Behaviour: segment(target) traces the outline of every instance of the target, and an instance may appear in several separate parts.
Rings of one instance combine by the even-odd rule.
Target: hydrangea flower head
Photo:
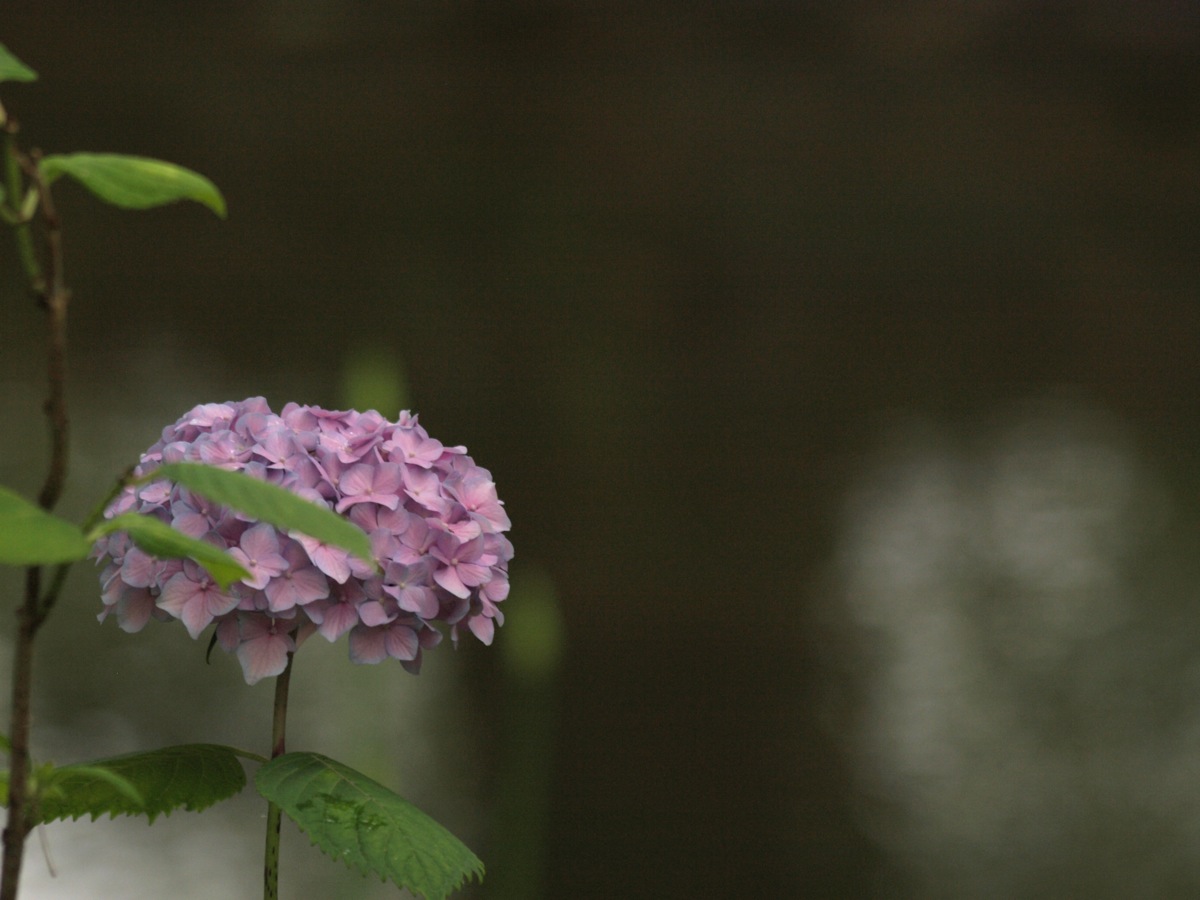
[[[396,658],[411,672],[419,671],[422,652],[442,639],[441,623],[456,641],[462,625],[488,645],[503,617],[499,604],[508,594],[509,520],[489,472],[476,465],[463,446],[446,446],[430,437],[414,415],[403,411],[393,423],[376,412],[332,411],[290,403],[275,415],[262,397],[242,402],[199,405],[163,430],[161,438],[143,454],[135,475],[146,475],[165,462],[197,462],[239,471],[282,487],[345,516],[369,534],[374,561],[363,560],[304,535],[254,521],[165,480],[126,488],[105,512],[108,517],[127,512],[146,514],[231,553],[250,575],[223,592],[202,567],[189,560],[158,560],[135,547],[126,534],[117,531],[98,542],[93,553],[103,561],[101,621],[113,613],[123,631],[139,632],[150,619],[182,621],[194,639],[214,623],[218,644],[237,656],[248,684],[281,673],[298,644],[315,632],[330,641],[348,633],[350,658],[361,664]]]

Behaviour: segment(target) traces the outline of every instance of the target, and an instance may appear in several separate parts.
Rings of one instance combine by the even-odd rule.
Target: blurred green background
[[[495,647],[439,648],[416,679],[396,667],[350,667],[343,646],[306,646],[296,665],[290,746],[330,754],[393,786],[459,833],[489,865],[479,898],[1194,896],[1200,889],[1199,347],[1200,343],[1200,11],[1170,2],[813,3],[354,2],[331,0],[74,4],[7,2],[0,39],[43,79],[2,91],[28,146],[144,154],[178,162],[212,177],[229,201],[227,222],[187,205],[137,215],[104,208],[73,185],[59,188],[71,287],[73,472],[63,511],[80,515],[168,423],[194,404],[264,395],[273,404],[410,406],[435,438],[465,445],[494,474],[514,524],[513,593]],[[235,662],[163,625],[132,636],[98,625],[96,573],[81,565],[38,651],[37,752],[61,762],[200,739],[266,749],[271,690],[244,686]],[[30,844],[27,897],[251,897],[257,891],[263,809],[247,796],[202,815],[48,828],[56,879]],[[45,463],[40,314],[8,277],[0,287],[0,481],[32,493]],[[284,840],[283,895],[300,898],[396,896],[323,858],[292,831]]]

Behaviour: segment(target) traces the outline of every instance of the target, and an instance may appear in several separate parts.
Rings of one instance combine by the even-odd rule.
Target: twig
[[[66,316],[71,294],[64,284],[60,224],[49,189],[33,159],[21,153],[15,145],[16,124],[9,118],[4,125],[4,163],[7,198],[23,197],[22,172],[36,193],[45,233],[45,262],[39,266],[28,222],[22,221],[14,226],[19,251],[33,295],[47,313],[48,397],[45,404],[51,439],[50,466],[38,500],[46,511],[55,506],[65,485],[68,456],[68,427],[65,396],[66,368]],[[60,566],[45,597],[42,593],[41,567],[33,566],[26,570],[24,599],[18,611],[18,625],[13,661],[11,712],[8,817],[3,833],[3,862],[0,871],[0,900],[16,900],[25,841],[31,828],[28,788],[33,652],[35,637],[56,599],[65,579],[66,568]]]
[[[51,454],[50,467],[39,498],[40,505],[47,511],[56,505],[65,484],[67,467],[68,429],[65,394],[66,378],[66,317],[71,294],[64,283],[62,241],[60,223],[50,190],[37,165],[39,154],[35,150],[30,157],[20,156],[20,165],[39,196],[41,212],[46,231],[45,285],[40,300],[47,313],[48,395],[45,405],[51,436]]]

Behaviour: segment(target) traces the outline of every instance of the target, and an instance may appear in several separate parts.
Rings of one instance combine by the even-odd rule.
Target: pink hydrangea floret
[[[283,672],[289,652],[314,632],[332,641],[347,633],[352,661],[372,664],[393,657],[411,672],[419,672],[422,650],[440,643],[443,624],[456,642],[462,626],[488,645],[503,617],[499,604],[508,595],[509,520],[489,472],[476,465],[463,446],[445,446],[430,437],[414,415],[403,411],[393,423],[376,412],[332,411],[289,403],[277,416],[262,397],[235,403],[203,404],[185,414],[142,456],[136,475],[148,474],[165,462],[198,462],[238,471],[283,487],[345,516],[368,533],[376,565],[306,536],[256,522],[164,480],[127,488],[106,510],[108,518],[127,511],[146,514],[228,551],[251,574],[224,592],[202,567],[189,560],[159,560],[134,547],[126,533],[117,532],[98,542],[93,555],[107,562],[101,576],[103,608],[100,621],[114,613],[123,631],[139,632],[151,618],[182,621],[194,639],[213,624],[218,644],[237,656],[248,684]]]

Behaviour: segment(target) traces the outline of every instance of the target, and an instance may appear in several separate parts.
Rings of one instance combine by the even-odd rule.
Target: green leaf
[[[53,564],[76,561],[85,558],[90,550],[91,543],[77,526],[50,514],[8,489],[0,487],[0,563],[23,566]]]
[[[126,799],[139,810],[144,809],[145,801],[133,783],[109,769],[100,766],[79,764],[61,769],[50,767],[42,777],[42,802],[48,797],[66,800],[68,792],[61,786],[59,773],[66,771],[68,778],[76,781],[89,778],[95,779],[108,785],[114,791]]]
[[[314,753],[285,753],[259,769],[254,782],[261,795],[278,806],[328,855],[366,873],[373,873],[432,900],[445,897],[472,877],[482,880],[484,865],[466,846],[431,818],[388,789],[345,765]]]
[[[37,74],[23,63],[2,44],[0,44],[0,81],[8,81],[29,82],[37,80]]]
[[[159,815],[181,808],[190,811],[200,811],[239,792],[245,786],[246,778],[236,750],[228,747],[209,744],[194,744],[132,754],[76,765],[63,766],[55,769],[39,801],[34,821],[39,823],[88,815],[94,820],[103,815],[146,815],[151,823]]]
[[[64,174],[73,177],[99,198],[116,206],[129,209],[146,209],[181,200],[193,200],[210,208],[220,217],[225,218],[226,208],[224,199],[213,183],[198,173],[172,163],[149,158],[116,154],[75,153],[67,155],[48,155],[39,162],[39,170],[49,183]]]
[[[142,484],[168,478],[212,500],[285,530],[301,532],[321,542],[339,547],[366,561],[374,560],[367,534],[343,517],[323,506],[309,501],[287,490],[244,474],[198,463],[171,463],[160,466],[139,480]]]
[[[225,551],[207,542],[193,538],[152,517],[133,513],[126,513],[100,523],[89,535],[92,541],[110,533],[121,531],[127,532],[135,544],[148,554],[161,558],[190,558],[201,564],[222,588],[226,589],[234,582],[250,577],[250,573]]]

